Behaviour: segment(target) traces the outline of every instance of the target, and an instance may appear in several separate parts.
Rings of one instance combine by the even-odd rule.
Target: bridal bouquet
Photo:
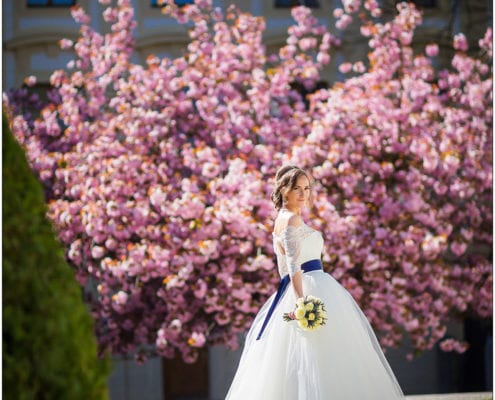
[[[288,313],[284,313],[283,317],[284,321],[289,321],[296,320],[300,328],[309,331],[318,329],[326,323],[327,317],[326,311],[322,300],[310,295],[297,300],[294,312]]]

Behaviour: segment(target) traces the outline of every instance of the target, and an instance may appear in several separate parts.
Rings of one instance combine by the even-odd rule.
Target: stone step
[[[474,392],[472,393],[461,393],[443,394],[421,395],[411,395],[405,396],[405,399],[410,400],[493,400],[493,393],[489,392]]]

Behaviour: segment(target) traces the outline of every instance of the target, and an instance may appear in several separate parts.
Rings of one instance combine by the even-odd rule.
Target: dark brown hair
[[[296,185],[298,178],[303,175],[307,177],[310,182],[312,182],[308,174],[302,169],[294,165],[283,165],[277,172],[275,178],[275,186],[273,191],[271,195],[271,198],[274,203],[276,209],[279,210],[283,207],[283,197],[289,189],[293,189]]]

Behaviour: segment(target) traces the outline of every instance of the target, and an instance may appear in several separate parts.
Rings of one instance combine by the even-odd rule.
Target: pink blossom
[[[469,346],[465,343],[458,342],[457,340],[450,338],[444,340],[440,342],[440,348],[444,351],[456,351],[460,353],[462,353],[466,351],[468,347]]]
[[[405,31],[400,33],[400,40],[401,44],[407,46],[411,44],[412,40],[412,32],[408,31]]]
[[[454,36],[453,45],[454,49],[459,50],[464,52],[468,50],[468,43],[466,38],[464,34],[463,33],[459,33]]]
[[[419,328],[420,325],[418,320],[416,319],[409,321],[405,323],[405,327],[408,331],[412,331]]]
[[[203,333],[193,332],[191,336],[188,340],[188,344],[193,347],[203,347],[206,341],[206,339]]]
[[[464,228],[463,227],[460,231],[460,232],[462,236],[465,240],[470,241],[473,237],[474,232],[472,230]]]
[[[352,22],[352,18],[351,16],[347,14],[343,14],[338,20],[335,25],[340,30],[345,30]]]
[[[76,22],[87,25],[90,21],[90,17],[89,17],[81,6],[75,6],[71,8],[71,12],[72,16]]]
[[[428,44],[425,51],[428,56],[431,57],[435,57],[438,55],[439,49],[438,45],[434,43],[430,44]]]
[[[347,62],[340,64],[339,69],[340,72],[345,74],[351,71],[352,67],[353,67],[351,63]]]
[[[342,17],[344,13],[344,10],[341,8],[335,8],[333,12],[333,16],[338,19]]]
[[[35,76],[29,76],[24,79],[24,83],[29,87],[31,87],[35,85],[37,80]]]
[[[129,297],[127,293],[123,291],[120,291],[118,292],[112,296],[112,299],[116,304],[123,305],[127,303],[128,297]]]
[[[72,40],[68,39],[61,39],[59,43],[62,50],[73,48],[71,47],[74,45]]]
[[[489,57],[492,57],[492,45],[493,47],[492,38],[492,28],[488,28],[483,38],[479,40],[479,47],[486,50]]]
[[[303,39],[299,41],[299,46],[302,51],[307,51],[316,47],[318,42],[316,38],[303,38]]]
[[[452,242],[451,245],[451,249],[454,254],[458,256],[461,256],[465,251],[467,247],[466,243]]]
[[[372,26],[368,25],[364,26],[363,25],[360,29],[361,34],[366,37],[371,36],[372,34]]]
[[[105,251],[103,247],[99,246],[93,246],[91,253],[92,257],[96,259],[100,258],[104,255]]]
[[[194,294],[197,298],[201,298],[200,299],[204,297],[207,291],[207,286],[205,282],[201,279],[196,282],[196,288],[194,292]]]
[[[364,63],[360,61],[354,63],[352,67],[353,71],[359,73],[364,73],[366,69],[365,68]]]
[[[342,2],[344,9],[346,13],[353,13],[359,10],[359,9],[361,5],[361,0],[342,0]]]
[[[220,171],[220,169],[219,165],[215,163],[208,162],[204,164],[203,165],[202,174],[206,177],[211,178],[215,178],[213,177],[217,176]]]

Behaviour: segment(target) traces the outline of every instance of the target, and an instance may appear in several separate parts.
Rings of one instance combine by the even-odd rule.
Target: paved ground
[[[404,396],[408,400],[493,400],[493,393],[489,392],[479,392],[477,393],[469,393],[447,394],[425,395],[414,395]]]

